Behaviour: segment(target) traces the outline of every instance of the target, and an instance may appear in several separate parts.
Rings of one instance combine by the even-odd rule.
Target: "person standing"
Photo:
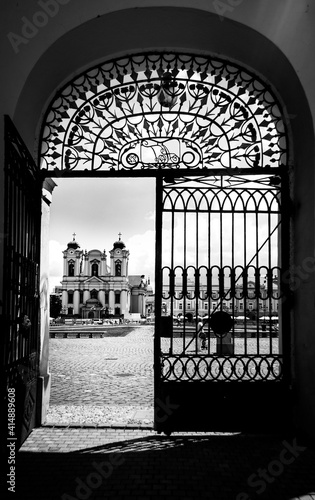
[[[204,324],[202,319],[200,319],[197,326],[197,333],[198,337],[201,341],[201,349],[206,349],[206,334],[204,330]]]

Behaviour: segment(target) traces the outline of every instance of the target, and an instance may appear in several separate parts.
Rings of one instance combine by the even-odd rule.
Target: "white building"
[[[132,312],[146,317],[147,312],[146,298],[153,295],[150,282],[146,280],[144,275],[135,275],[129,276],[128,270],[129,252],[121,238],[120,232],[119,239],[113,243],[113,248],[109,252],[109,261],[105,251],[95,249],[83,251],[75,238],[75,234],[63,252],[63,278],[60,286],[55,290],[61,294],[62,300],[62,314],[70,316],[75,315],[85,318],[95,319],[112,316],[128,318]]]
[[[235,293],[231,295],[231,289],[227,284],[221,291],[218,283],[213,283],[209,294],[206,283],[200,282],[199,292],[198,297],[196,297],[194,281],[188,278],[187,283],[187,294],[184,294],[181,284],[175,281],[175,293],[173,299],[170,297],[168,284],[164,286],[162,308],[164,315],[171,315],[176,316],[189,314],[201,316],[207,316],[218,310],[224,310],[234,317],[246,315],[253,313],[258,317],[267,316],[277,316],[279,308],[279,299],[278,288],[276,280],[273,283],[272,290],[272,295],[268,297],[265,283],[260,284],[258,294],[253,280],[249,280],[245,290],[241,284],[235,286]]]

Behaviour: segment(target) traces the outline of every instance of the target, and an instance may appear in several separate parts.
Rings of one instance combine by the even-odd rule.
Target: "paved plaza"
[[[45,424],[93,424],[102,425],[125,424],[153,426],[153,347],[154,325],[140,325],[133,328],[103,325],[96,330],[103,338],[50,338],[50,357],[51,389],[50,406]],[[174,352],[183,352],[183,342],[178,329],[173,344]],[[235,341],[235,353],[244,353],[244,339],[238,337]],[[249,353],[257,353],[257,344],[255,339],[247,339]],[[268,339],[260,339],[260,352],[268,352],[270,347]],[[191,342],[191,336],[186,339],[189,354],[195,352],[195,340]],[[170,344],[168,339],[161,338],[162,352],[168,352]],[[271,339],[273,352],[278,353],[278,338]],[[211,338],[211,352],[215,351],[216,340]],[[68,334],[75,335],[74,331],[75,327],[67,327]],[[81,327],[80,333],[88,332],[89,327]]]
[[[142,423],[153,426],[153,344],[154,326],[140,326],[131,330],[126,328],[127,335],[115,336],[115,327],[110,328],[104,327],[104,338],[50,339],[50,370],[52,379],[51,390],[50,407],[46,423],[71,424],[99,424],[97,425]]]

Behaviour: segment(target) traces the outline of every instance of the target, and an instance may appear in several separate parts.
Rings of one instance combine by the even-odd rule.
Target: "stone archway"
[[[246,16],[239,16],[240,23],[225,18],[223,23],[217,14],[195,9],[195,4],[191,3],[191,8],[151,8],[127,9],[98,16],[70,30],[49,46],[49,51],[41,50],[20,91],[14,114],[15,121],[30,150],[38,143],[38,128],[41,121],[41,114],[51,96],[70,75],[77,74],[84,68],[89,67],[92,61],[97,61],[104,57],[110,58],[116,54],[130,54],[140,46],[146,50],[153,47],[186,48],[196,52],[222,54],[233,61],[237,61],[261,75],[277,90],[285,110],[290,138],[291,160],[295,164],[294,198],[298,207],[294,222],[295,234],[293,243],[296,266],[313,254],[314,231],[313,222],[314,200],[313,178],[314,150],[314,138],[311,111],[303,81],[290,52],[280,40],[276,42],[269,30],[264,30],[263,11],[256,10],[255,24]],[[314,352],[304,347],[312,336],[312,322],[309,318],[313,317],[311,298],[314,288],[313,280],[302,281],[296,293],[297,299],[294,304],[295,326],[290,334],[297,353],[292,361],[296,371],[296,387],[301,395],[298,411],[300,420],[312,431],[312,420],[314,413],[314,402],[309,402],[310,382],[305,366],[312,370]],[[260,19],[263,29],[257,31]],[[269,15],[273,16],[272,8]]]

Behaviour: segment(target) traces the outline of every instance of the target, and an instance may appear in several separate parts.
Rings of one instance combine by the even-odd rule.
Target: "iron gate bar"
[[[269,167],[248,169],[244,168],[210,169],[201,168],[197,170],[187,168],[183,171],[168,171],[162,168],[155,170],[149,170],[145,169],[139,170],[135,170],[131,172],[123,170],[119,171],[111,170],[106,171],[100,170],[91,171],[87,170],[79,170],[74,172],[70,170],[54,168],[53,170],[42,168],[39,173],[42,181],[46,178],[74,178],[115,178],[130,177],[134,178],[141,177],[151,177],[155,178],[160,175],[164,176],[167,179],[173,179],[180,175],[182,176],[184,172],[186,177],[196,176],[198,179],[201,175],[203,179],[217,176],[219,177],[223,175],[230,174],[233,178],[240,179],[240,183],[243,176],[254,175],[266,175],[266,179],[270,180],[270,176],[274,176],[278,172],[279,174],[285,171],[286,167],[284,166],[280,166],[278,167]]]
[[[162,265],[162,205],[162,197],[163,181],[161,176],[157,176],[156,181],[156,216],[155,239],[156,237],[155,246],[156,250],[155,265],[155,293],[156,297],[155,302],[155,323],[154,346],[154,394],[154,414],[156,415],[159,409],[159,403],[161,395],[161,378],[156,375],[161,373],[162,366],[161,359],[161,343],[162,321],[162,307],[161,300],[163,292],[162,287],[161,273]]]

